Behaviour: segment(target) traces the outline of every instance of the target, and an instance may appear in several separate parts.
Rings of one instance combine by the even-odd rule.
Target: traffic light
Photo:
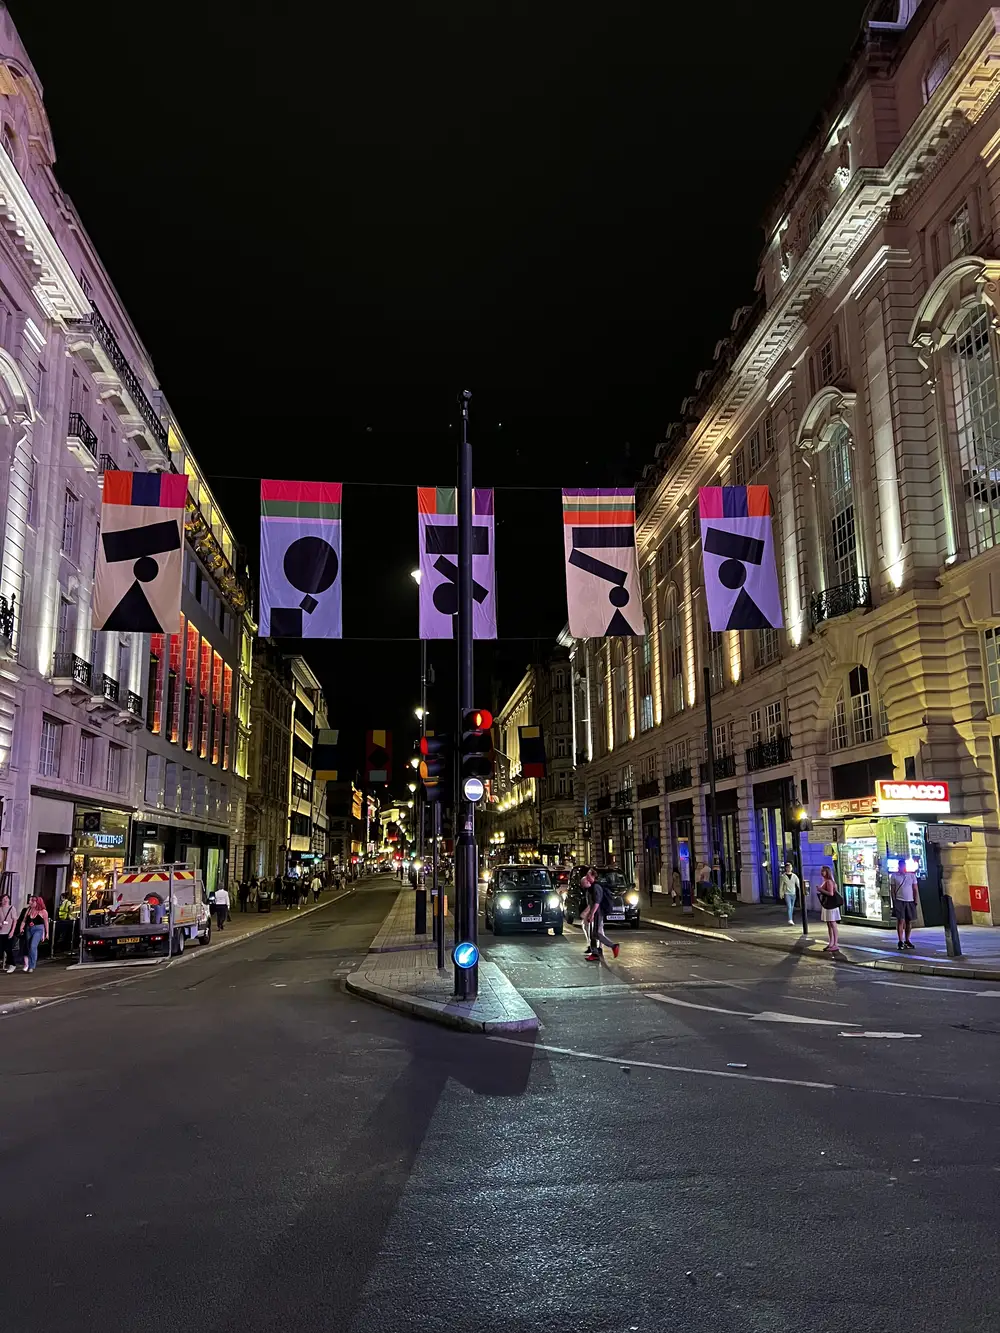
[[[418,771],[424,787],[425,799],[429,801],[441,800],[448,763],[450,737],[439,736],[429,731],[419,742],[421,758]]]
[[[472,709],[463,715],[463,730],[461,746],[461,770],[460,777],[463,782],[466,778],[475,777],[484,781],[492,778],[494,765],[493,756],[492,728],[493,720],[491,712],[483,709]]]

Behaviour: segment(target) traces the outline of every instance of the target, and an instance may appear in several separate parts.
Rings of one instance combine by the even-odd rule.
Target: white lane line
[[[905,988],[923,991],[948,992],[973,997],[991,997],[1000,998],[1000,989],[973,991],[962,986],[908,983],[877,979],[864,975],[859,975],[856,979],[872,985],[886,986],[894,988]]]
[[[892,1039],[921,1038],[922,1034],[898,1032],[878,1031],[853,1031],[849,1032],[843,1031],[838,1035],[845,1038],[875,1038]]]
[[[487,1035],[488,1040],[569,1057],[631,1068],[642,1068],[662,1071],[789,1086],[818,1090],[837,1090],[837,1085],[829,1083],[737,1073],[731,1071],[671,1065],[654,1062],[607,1056],[507,1037]]]
[[[764,1011],[757,1013],[751,1013],[684,1001],[675,997],[652,993],[648,997],[659,1002],[680,1007],[743,1018],[749,1021],[843,1027],[843,1020],[827,1020],[806,1016],[791,1015],[773,1011]]]

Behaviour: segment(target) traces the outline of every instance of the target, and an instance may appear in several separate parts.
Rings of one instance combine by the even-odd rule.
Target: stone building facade
[[[1000,908],[1000,834],[997,784],[1000,689],[1000,37],[997,12],[978,0],[885,0],[870,7],[844,77],[769,212],[755,300],[739,310],[639,484],[637,532],[647,638],[576,643],[573,650],[580,853],[632,865],[645,888],[719,843],[721,879],[746,901],[773,897],[782,859],[801,850],[807,876],[831,859],[854,895],[853,912],[877,920],[884,915],[887,872],[911,851],[931,878],[939,868],[961,919],[993,923]],[[785,628],[714,634],[707,628],[696,505],[699,485],[769,486]],[[902,813],[891,820],[875,799],[877,781],[949,788],[950,820],[971,840],[929,845],[916,787],[900,788]],[[707,821],[705,673],[711,698],[718,793],[716,840]],[[807,837],[795,824],[800,810],[813,820]]]

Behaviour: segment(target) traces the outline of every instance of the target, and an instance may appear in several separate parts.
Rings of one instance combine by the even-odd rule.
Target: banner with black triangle
[[[699,491],[699,509],[707,606],[710,628],[714,631],[781,628],[783,624],[780,590],[774,552],[769,487],[751,486],[702,487]]]
[[[606,488],[583,488],[562,490],[569,630],[573,637],[644,636],[645,630],[639,585],[635,532],[635,495],[632,489]]]

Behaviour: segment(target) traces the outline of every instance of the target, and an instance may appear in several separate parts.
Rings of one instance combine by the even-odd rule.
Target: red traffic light
[[[475,731],[482,731],[489,730],[493,724],[493,715],[486,709],[475,709],[465,714],[464,725],[466,730]]]

